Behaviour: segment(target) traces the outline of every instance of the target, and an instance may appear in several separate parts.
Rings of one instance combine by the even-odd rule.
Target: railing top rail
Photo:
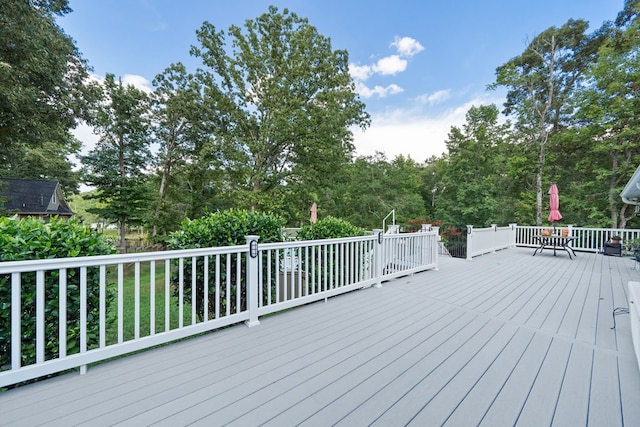
[[[438,233],[436,229],[429,231],[418,231],[411,233],[386,234],[384,235],[384,239],[401,239],[414,236],[420,236],[437,235]]]
[[[269,250],[290,248],[312,246],[330,245],[331,244],[372,240],[378,237],[371,235],[367,235],[365,236],[360,236],[344,238],[327,239],[307,240],[280,242],[266,243],[260,244],[259,249],[264,250]]]
[[[95,267],[105,265],[114,265],[128,263],[158,261],[180,258],[186,258],[196,256],[210,256],[239,253],[247,251],[246,245],[178,250],[146,252],[131,254],[119,254],[92,256],[29,260],[0,262],[0,274],[18,273],[41,270],[51,270],[64,268]],[[312,246],[319,246],[340,243],[363,241],[369,241],[378,238],[373,235],[346,238],[268,243],[259,245],[261,250],[268,250]],[[392,236],[388,235],[384,238],[404,238],[414,235],[423,235],[436,234],[435,230],[425,232],[421,231],[414,233],[406,233]]]
[[[238,253],[246,251],[246,246],[234,246],[165,251],[145,252],[130,254],[119,254],[92,256],[85,256],[61,258],[29,260],[0,262],[0,274],[5,274],[41,270],[50,270],[63,268],[91,267],[96,266],[151,261],[161,261],[171,259],[199,256]]]

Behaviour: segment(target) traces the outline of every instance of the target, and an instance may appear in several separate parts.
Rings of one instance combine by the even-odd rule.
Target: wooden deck
[[[83,376],[74,373],[0,393],[0,425],[150,425],[295,425],[394,426],[398,425],[507,426],[515,425],[602,426],[640,425],[640,373],[633,352],[628,314],[616,316],[617,328],[613,330],[612,309],[627,306],[626,285],[629,280],[640,280],[640,271],[632,269],[632,260],[580,252],[573,261],[563,252],[554,257],[550,250],[532,257],[533,249],[517,248],[479,257],[471,261],[443,258],[439,269],[384,283],[382,288],[369,288],[262,319],[260,325],[251,329],[241,325],[93,367]]]

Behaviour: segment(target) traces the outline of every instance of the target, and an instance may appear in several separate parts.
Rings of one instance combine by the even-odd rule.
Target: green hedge
[[[356,226],[345,220],[329,216],[320,220],[313,224],[307,225],[301,228],[297,235],[297,240],[311,240],[330,239],[362,236],[366,233],[364,229]],[[339,286],[343,279],[348,281],[349,277],[344,277],[344,272],[340,267],[336,270],[334,266],[334,269],[328,272],[328,277],[324,278],[329,287]],[[318,260],[323,260],[332,254],[337,255],[337,252],[329,251],[325,248],[318,248],[316,256]],[[354,249],[350,246],[347,247],[341,246],[334,249],[336,250],[347,251],[344,255],[344,259],[350,259],[350,252]],[[302,259],[302,266],[306,269],[307,259]],[[357,253],[360,250],[355,249]]]
[[[320,220],[313,224],[307,225],[301,228],[297,234],[298,240],[312,240],[338,238],[362,236],[366,233],[364,229],[356,226],[345,220],[329,216]]]
[[[241,245],[246,245],[245,235],[258,235],[260,243],[282,242],[282,230],[285,223],[283,218],[274,214],[243,210],[227,210],[207,214],[201,218],[182,222],[181,229],[171,234],[168,243],[170,249],[187,249]],[[220,311],[223,315],[226,310],[226,282],[228,273],[231,286],[230,291],[232,299],[229,309],[232,314],[238,309],[236,305],[236,260],[234,255],[229,255],[233,258],[231,262],[231,270],[227,272],[226,266],[227,256],[222,256],[220,263],[220,279],[221,286],[219,295],[215,295],[215,287],[216,273],[214,260],[209,261],[209,303],[207,308],[210,319],[214,316],[216,298],[220,304]],[[183,261],[183,298],[185,303],[192,304],[191,289],[192,266],[191,257]],[[202,286],[198,286],[196,290],[196,313],[201,322],[204,317],[204,290]],[[245,309],[246,297],[245,284],[245,259],[242,255],[241,264],[241,310]],[[204,283],[204,258],[199,257],[196,264],[196,279],[199,284]],[[175,263],[172,269],[172,281],[175,296],[179,296],[179,270]]]
[[[94,232],[72,219],[68,221],[54,217],[48,222],[32,218],[19,219],[0,217],[0,262],[112,254],[116,251],[101,235]],[[22,274],[21,287],[21,309],[22,365],[35,363],[36,311],[36,280],[35,273]],[[45,359],[50,359],[58,355],[59,271],[45,272]],[[79,269],[68,269],[67,274],[67,355],[79,352],[79,336],[80,278]],[[0,367],[5,370],[11,362],[11,280],[9,275],[2,275],[0,279]],[[99,273],[97,268],[87,268],[87,317],[88,347],[94,346],[98,342],[99,314]]]

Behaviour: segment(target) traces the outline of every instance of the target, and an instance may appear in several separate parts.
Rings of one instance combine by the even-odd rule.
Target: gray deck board
[[[588,425],[601,426],[634,425],[640,417],[640,374],[632,347],[628,315],[617,316],[614,330],[612,312],[615,307],[627,307],[626,282],[640,278],[629,259],[581,253],[573,261],[562,251],[555,258],[550,250],[531,257],[532,250],[519,248],[481,256],[472,261],[443,258],[439,270],[412,275],[384,283],[382,288],[365,289],[261,319],[261,324],[253,329],[240,325],[91,367],[86,375],[69,374],[0,393],[0,425],[41,425],[203,425],[272,426],[381,425],[480,425],[493,426]]]
[[[539,369],[549,352],[552,341],[550,338],[539,334],[535,334],[530,345],[528,346],[526,351],[510,373],[508,378],[491,404],[486,410],[478,425],[487,426],[499,426],[514,425],[518,419],[531,391],[531,387],[536,379]]]
[[[530,426],[551,425],[554,414],[557,404],[558,397],[571,349],[571,344],[562,340],[554,339],[546,355],[536,374],[536,378],[531,386],[527,399],[517,419],[517,425]]]

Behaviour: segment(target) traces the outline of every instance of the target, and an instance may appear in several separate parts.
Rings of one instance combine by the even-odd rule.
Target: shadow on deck
[[[468,425],[581,425],[610,426],[633,425],[640,417],[640,374],[633,351],[628,315],[620,315],[613,330],[613,309],[628,306],[626,283],[640,278],[630,259],[582,253],[572,260],[564,253],[545,252],[532,258],[533,249],[515,248],[479,257],[472,261],[442,258],[439,271],[429,271],[384,283],[382,288],[365,289],[261,319],[259,327],[237,326],[89,368],[87,375],[70,374],[0,393],[0,425],[151,425],[277,425]]]

